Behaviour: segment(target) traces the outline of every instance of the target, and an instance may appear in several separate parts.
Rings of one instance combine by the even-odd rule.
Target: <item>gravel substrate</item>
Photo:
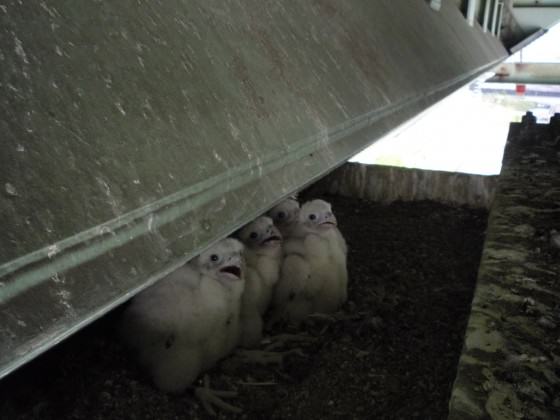
[[[446,419],[448,401],[460,352],[482,248],[487,217],[485,211],[452,207],[430,202],[380,204],[340,197],[325,197],[331,202],[349,246],[348,262],[350,278],[349,303],[333,320],[317,320],[304,325],[303,330],[315,340],[311,342],[286,344],[286,350],[299,347],[302,353],[286,356],[283,365],[255,366],[229,359],[210,373],[212,387],[239,391],[232,404],[244,408],[241,415],[219,412],[219,418],[306,419],[348,418],[397,419]],[[0,382],[0,419],[192,419],[209,417],[190,392],[178,396],[164,395],[154,388],[114,337],[112,328],[119,313],[118,309]]]

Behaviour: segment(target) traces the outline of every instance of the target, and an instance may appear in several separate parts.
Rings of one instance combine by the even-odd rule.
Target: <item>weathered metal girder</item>
[[[499,41],[469,26],[456,7],[445,3],[437,13],[423,0],[335,1],[284,2],[256,0],[230,1],[200,0],[61,2],[49,3],[6,0],[0,8],[0,130],[2,150],[0,157],[0,215],[3,231],[0,246],[0,378],[149,285],[288,194],[317,179],[403,121],[415,115],[507,56]]]

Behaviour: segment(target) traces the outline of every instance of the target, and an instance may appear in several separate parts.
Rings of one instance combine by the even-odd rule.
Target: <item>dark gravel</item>
[[[350,418],[393,419],[446,419],[447,405],[460,352],[481,253],[487,216],[485,211],[452,207],[430,202],[380,204],[339,197],[326,197],[332,204],[349,246],[350,301],[333,321],[317,320],[302,327],[315,341],[306,345],[290,344],[286,348],[301,347],[303,354],[287,356],[282,366],[252,366],[230,359],[210,373],[212,385],[218,388],[238,390],[239,395],[231,403],[244,408],[241,416],[219,413],[221,418],[304,419]],[[118,309],[0,382],[0,419],[184,419],[209,417],[189,393],[178,396],[165,395],[156,391],[115,339],[112,328],[119,314]]]

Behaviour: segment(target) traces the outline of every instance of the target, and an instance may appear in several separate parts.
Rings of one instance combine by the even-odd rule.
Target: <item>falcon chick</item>
[[[273,289],[279,278],[279,271],[282,258],[282,236],[269,217],[262,216],[245,226],[238,232],[237,237],[245,244],[246,271],[245,280],[245,289],[242,296],[241,311],[241,327],[240,344],[244,347],[255,347],[262,340],[263,317],[270,304]]]
[[[323,200],[314,200],[304,204],[299,212],[298,222],[294,227],[290,236],[284,242],[284,258],[281,268],[280,279],[275,289],[273,300],[274,310],[273,318],[295,322],[299,322],[308,315],[314,313],[333,313],[347,300],[347,286],[348,280],[346,264],[346,258],[347,250],[345,241],[337,227],[337,221],[331,209],[331,205]]]
[[[284,239],[290,236],[297,225],[298,221],[298,216],[300,209],[300,205],[296,198],[292,197],[291,196],[277,205],[267,212],[267,215],[272,218],[273,221],[280,231]]]
[[[221,241],[135,297],[123,315],[120,332],[124,340],[137,354],[140,364],[148,371],[157,387],[166,392],[179,393],[191,385],[199,375],[231,352],[238,343],[239,333],[239,318],[241,297],[244,287],[242,245],[239,241],[229,238]]]

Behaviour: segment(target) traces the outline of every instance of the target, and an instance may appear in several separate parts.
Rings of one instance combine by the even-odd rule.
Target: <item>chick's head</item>
[[[237,240],[232,238],[227,238],[217,243],[202,253],[195,259],[194,263],[201,273],[217,280],[226,285],[232,282],[242,281],[244,264],[243,255],[243,244]]]
[[[265,247],[269,248],[281,246],[282,241],[282,236],[278,230],[274,225],[273,220],[269,217],[261,216],[241,229],[238,234],[239,239],[250,249],[256,249]]]
[[[307,230],[312,231],[319,232],[331,229],[337,226],[337,221],[332,211],[331,205],[325,201],[317,199],[305,203],[302,207],[299,214],[299,221]]]
[[[273,220],[275,224],[279,226],[295,222],[298,220],[298,214],[300,210],[300,206],[298,201],[294,198],[289,198],[279,203],[279,204],[274,207],[267,213]]]

